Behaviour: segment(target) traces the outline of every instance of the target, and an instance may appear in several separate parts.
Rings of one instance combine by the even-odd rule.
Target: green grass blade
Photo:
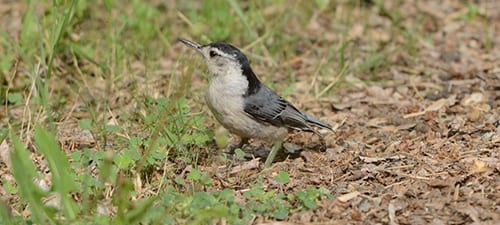
[[[37,175],[36,169],[31,159],[29,152],[25,148],[16,135],[12,135],[14,150],[9,154],[12,162],[12,172],[17,184],[22,199],[28,202],[32,216],[33,221],[37,224],[54,224],[53,215],[49,210],[42,202],[42,198],[46,196],[46,193],[37,186],[33,182]]]
[[[264,168],[267,168],[273,163],[276,156],[278,152],[282,147],[282,143],[283,144],[280,140],[279,142],[275,143],[272,148],[270,153],[265,161]]]
[[[51,33],[51,47],[49,55],[48,62],[47,78],[50,79],[51,75],[54,56],[56,52],[56,49],[66,28],[73,17],[77,0],[73,0],[62,16],[62,18],[58,18],[59,23],[56,23],[53,27],[53,29]]]
[[[69,196],[70,192],[76,190],[76,184],[73,179],[76,176],[70,171],[72,171],[68,161],[67,157],[60,148],[60,147],[56,142],[53,135],[38,124],[35,128],[35,142],[39,150],[45,157],[48,162],[49,167],[52,174],[52,182],[54,190],[61,195],[61,205],[64,211],[66,218],[67,219],[71,220],[75,218],[78,212],[75,202]]]
[[[377,67],[381,66],[384,62],[384,61],[389,54],[390,53],[384,52],[380,52],[382,53],[377,53],[368,57],[358,66],[357,71],[359,73],[363,73],[371,69],[377,68]]]
[[[35,12],[36,6],[37,1],[29,0],[27,3],[27,7],[23,16],[19,42],[19,50],[20,55],[24,62],[29,65],[33,65],[34,56],[34,52],[37,48],[37,46],[41,39],[42,39],[40,30],[40,26],[38,23],[38,19]]]
[[[0,224],[13,224],[12,217],[10,214],[9,210],[8,208],[3,201],[0,201]]]
[[[257,35],[251,28],[243,12],[236,1],[234,0],[227,0],[228,2],[231,6],[240,19],[244,26],[247,31],[251,37],[251,40],[253,40],[257,39]]]
[[[108,69],[104,63],[98,62],[94,59],[94,54],[93,54],[95,51],[89,47],[84,47],[78,44],[79,43],[75,43],[67,42],[69,43],[65,43],[67,47],[69,47],[73,53],[87,60],[91,63],[99,67],[103,73],[107,73]]]
[[[148,211],[153,204],[157,199],[157,197],[153,197],[149,198],[139,202],[135,208],[129,211],[126,215],[127,224],[139,224],[140,221],[148,215]]]

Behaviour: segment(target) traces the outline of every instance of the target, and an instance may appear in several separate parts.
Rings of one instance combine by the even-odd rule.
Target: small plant
[[[468,6],[467,8],[468,10],[464,13],[460,15],[460,18],[464,20],[475,20],[479,14],[479,7],[475,4],[472,2],[470,2],[466,5]]]
[[[235,149],[234,153],[239,160],[244,159],[245,155],[246,155],[244,151],[240,148],[236,148],[238,149]]]
[[[300,206],[304,207],[308,209],[314,209],[318,206],[317,205],[316,201],[320,199],[324,196],[328,197],[326,198],[330,198],[332,197],[327,190],[326,190],[322,188],[315,188],[309,187],[305,189],[307,190],[302,190],[297,192],[294,197],[290,197],[293,199],[297,199]]]
[[[278,175],[274,178],[277,183],[282,184],[286,184],[291,181],[290,180],[289,174],[285,171],[279,171]]]

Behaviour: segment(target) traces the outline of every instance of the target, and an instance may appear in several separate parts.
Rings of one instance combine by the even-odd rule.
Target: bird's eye
[[[210,58],[211,57],[214,57],[218,55],[217,52],[216,52],[213,50],[212,49],[209,53]]]

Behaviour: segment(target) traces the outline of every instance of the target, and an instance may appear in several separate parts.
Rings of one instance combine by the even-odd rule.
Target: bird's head
[[[215,76],[224,75],[228,75],[228,73],[232,73],[237,72],[240,74],[247,67],[249,67],[249,62],[246,56],[237,48],[232,45],[222,42],[216,42],[205,45],[202,45],[192,41],[185,39],[179,37],[179,41],[192,48],[199,52],[204,58],[211,74]]]

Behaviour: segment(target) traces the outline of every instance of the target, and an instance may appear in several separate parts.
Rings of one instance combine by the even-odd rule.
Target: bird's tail
[[[309,116],[306,113],[306,120],[307,122],[323,128],[329,129],[329,130],[333,131],[333,130],[332,126],[326,123],[314,118]]]

